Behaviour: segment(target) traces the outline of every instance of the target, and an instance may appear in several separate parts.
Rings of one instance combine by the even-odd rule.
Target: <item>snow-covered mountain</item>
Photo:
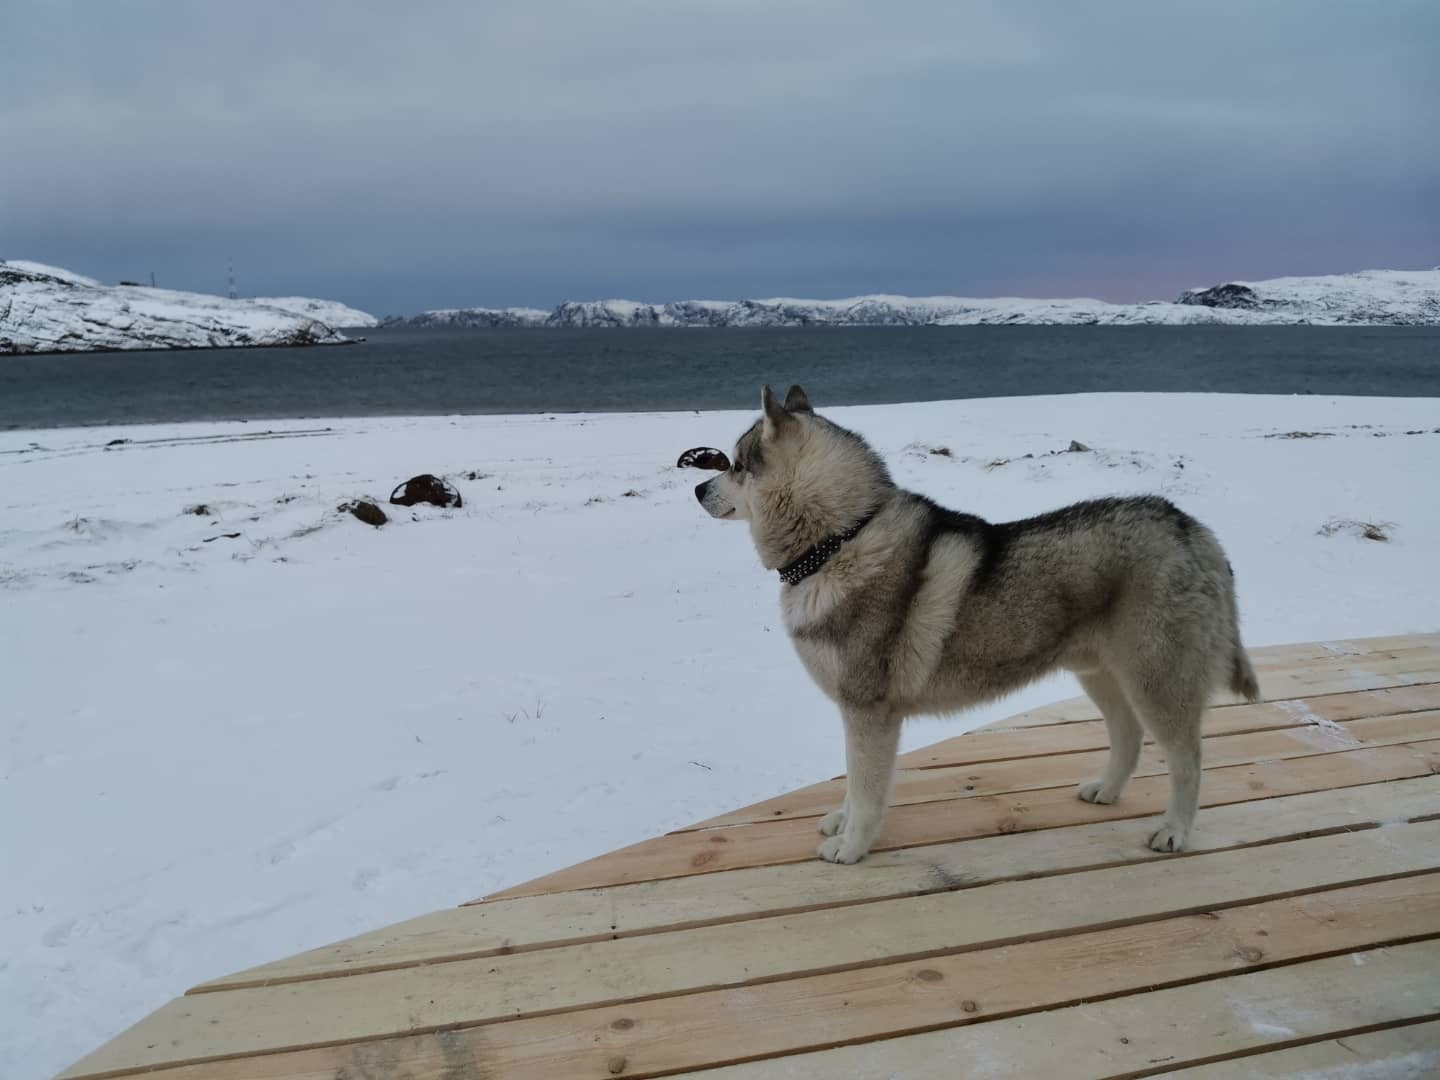
[[[109,286],[69,271],[25,261],[0,261],[0,354],[13,353],[283,345],[338,344],[349,341],[335,326],[375,326],[375,317],[337,303],[301,298],[234,300],[209,295],[129,285]]]
[[[565,302],[548,312],[538,309],[451,309],[386,320],[386,325],[439,326],[685,327],[951,325],[1004,325],[1379,324],[1440,325],[1440,269],[1413,271],[1374,270],[1342,275],[1283,278],[1257,282],[1235,282],[1187,291],[1174,302],[1118,304],[1091,299],[1062,299],[865,296],[836,300],[811,300],[783,298],[724,301],[689,300],[658,304],[621,300]]]
[[[449,309],[436,309],[411,317],[390,316],[383,320],[382,325],[387,326],[430,327],[457,326],[496,328],[501,327],[534,326],[544,325],[551,313],[544,309],[513,307],[503,309],[481,308]]]
[[[1281,278],[1252,282],[1231,282],[1203,289],[1186,290],[1178,303],[1278,317],[1277,321],[1326,325],[1353,324],[1440,325],[1440,268],[1424,271],[1371,270],[1339,275]]]

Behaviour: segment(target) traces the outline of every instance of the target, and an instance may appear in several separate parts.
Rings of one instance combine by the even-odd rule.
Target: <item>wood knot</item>
[[[709,837],[709,842],[717,844],[721,844],[728,843],[728,837],[718,834]]]
[[[1002,834],[1007,834],[1015,832],[1019,827],[1017,822],[1011,818],[1007,818],[999,823],[997,827],[997,831]]]
[[[634,1027],[635,1021],[629,1018],[619,1018],[612,1022],[610,1026],[613,1030],[622,1031],[628,1030]]]
[[[690,860],[691,866],[697,868],[705,865],[717,857],[718,851],[714,849],[698,851]]]
[[[942,973],[933,969],[920,969],[915,974],[917,979],[926,982],[935,982],[942,981],[944,977]]]
[[[627,1065],[627,1058],[623,1055],[616,1055],[609,1058],[607,1062],[607,1070],[612,1075],[619,1075],[624,1072]]]
[[[978,1003],[970,999],[966,999],[961,1002],[961,1007],[962,1011],[968,1014],[979,1011],[979,1007]]]
[[[1263,950],[1253,946],[1242,946],[1236,950],[1236,955],[1247,962],[1254,963],[1262,959],[1264,955]]]
[[[1261,781],[1252,779],[1247,784],[1248,788],[1253,791],[1264,790],[1264,783]]]

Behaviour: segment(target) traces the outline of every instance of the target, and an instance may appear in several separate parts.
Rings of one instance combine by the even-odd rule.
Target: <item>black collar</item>
[[[820,570],[840,549],[842,544],[854,538],[876,515],[877,511],[873,511],[843,532],[834,534],[810,548],[790,563],[776,571],[784,584],[793,586]]]

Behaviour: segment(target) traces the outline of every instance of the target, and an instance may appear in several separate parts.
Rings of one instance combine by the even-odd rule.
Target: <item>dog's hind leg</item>
[[[1120,684],[1109,672],[1102,669],[1076,675],[1082,687],[1100,711],[1106,723],[1110,746],[1108,759],[1101,778],[1080,784],[1078,795],[1083,801],[1107,805],[1116,801],[1131,777],[1137,764],[1142,744],[1142,729],[1133,709]]]
[[[1187,842],[1197,813],[1202,765],[1202,743],[1198,710],[1194,716],[1174,718],[1171,724],[1156,723],[1152,725],[1152,732],[1166,753],[1171,785],[1170,797],[1162,824],[1149,838],[1148,845],[1153,850],[1167,852],[1183,850]]]
[[[822,832],[828,823],[840,830],[822,842],[817,851],[820,858],[837,863],[855,863],[865,856],[880,828],[892,792],[894,765],[901,724],[887,710],[845,710],[844,714],[847,764],[847,789],[840,822],[834,823],[832,814],[822,821]]]

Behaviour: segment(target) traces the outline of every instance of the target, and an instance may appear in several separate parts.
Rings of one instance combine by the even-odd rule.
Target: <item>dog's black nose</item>
[[[712,481],[706,481],[697,485],[694,490],[697,500],[703,503],[708,489]]]

